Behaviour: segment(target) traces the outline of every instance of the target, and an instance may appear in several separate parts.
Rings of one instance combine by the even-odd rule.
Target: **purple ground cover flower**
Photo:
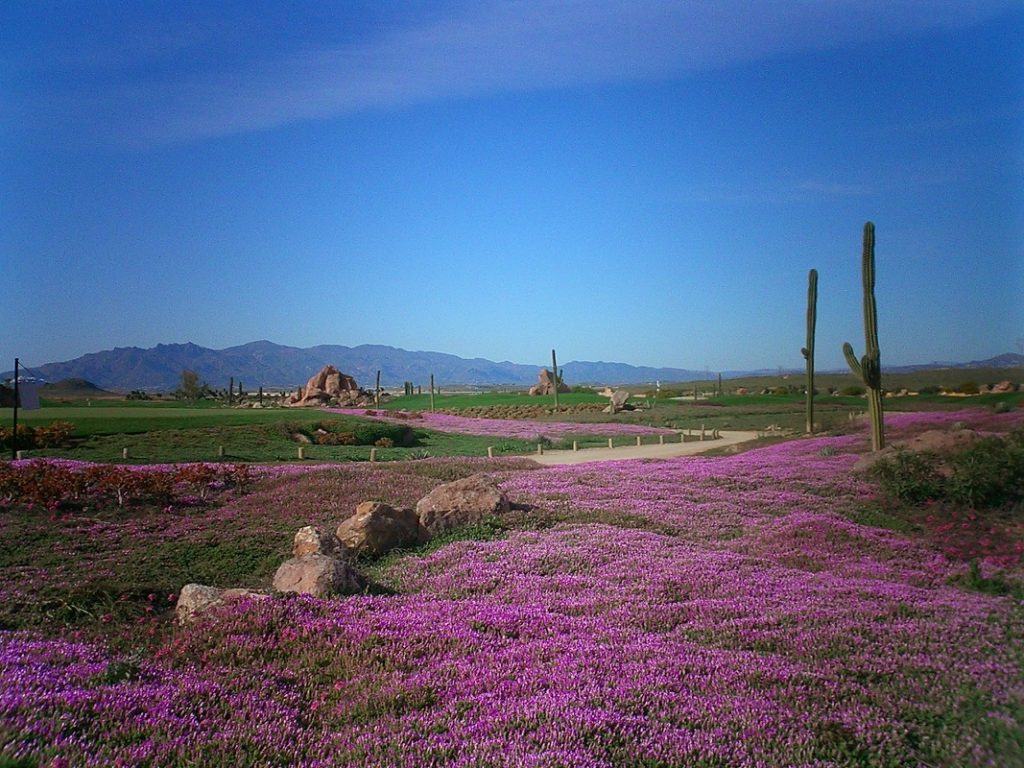
[[[852,523],[845,514],[874,494],[868,482],[851,472],[864,436],[797,440],[725,458],[687,458],[501,472],[502,486],[519,505],[561,509],[570,521],[489,541],[463,541],[395,562],[388,571],[403,593],[387,597],[243,601],[178,631],[147,661],[127,660],[98,646],[0,631],[0,755],[91,765],[526,766],[1008,766],[1024,764],[1024,606],[1010,597],[979,594],[950,583],[962,568],[920,540]],[[316,514],[301,498],[326,484],[386,494],[404,504],[435,480],[361,466],[296,478],[270,478],[217,513],[240,529],[259,525],[259,516]],[[572,523],[572,513],[602,519],[630,524]]]
[[[611,436],[620,435],[641,435],[676,434],[671,429],[629,424],[605,423],[548,422],[512,419],[473,418],[432,412],[420,412],[414,421],[393,416],[387,411],[373,411],[373,418],[417,426],[438,431],[477,435],[490,435],[511,438],[531,439],[542,438],[557,440],[576,434]],[[325,409],[330,412],[367,417],[368,411],[364,409]]]

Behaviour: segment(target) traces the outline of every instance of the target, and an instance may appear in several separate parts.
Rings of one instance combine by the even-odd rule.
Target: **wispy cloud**
[[[28,89],[19,106],[39,120],[75,120],[87,130],[122,141],[135,140],[145,144],[179,142],[262,130],[296,122],[495,93],[534,91],[668,78],[776,56],[849,45],[931,29],[969,26],[1016,5],[1002,1],[893,3],[889,0],[832,0],[828,2],[713,0],[684,2],[647,0],[537,1],[470,4],[389,24],[382,32],[360,34],[356,39],[333,43],[330,30],[264,49],[256,45],[240,57],[238,33],[224,23],[220,37],[204,29],[200,50],[189,55],[188,65],[151,69],[135,35],[133,46],[125,45],[120,75]],[[218,58],[215,48],[230,37],[233,55]],[[160,43],[162,55],[173,49],[173,29]]]

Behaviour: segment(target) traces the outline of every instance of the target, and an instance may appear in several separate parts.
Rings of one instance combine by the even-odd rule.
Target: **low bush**
[[[145,504],[169,505],[175,503],[193,503],[197,500],[204,501],[216,492],[231,488],[244,490],[253,477],[247,465],[219,465],[189,464],[168,468],[145,468],[103,464],[89,465],[67,465],[44,461],[33,461],[24,463],[0,463],[0,508],[13,503],[52,510],[81,508],[86,505],[115,505],[120,508]]]
[[[969,446],[946,457],[928,452],[899,451],[878,461],[870,470],[870,475],[879,482],[885,492],[906,503],[917,504],[931,500],[946,501],[974,508],[992,508],[1024,502],[1024,430],[1018,429],[1003,438],[993,436],[980,439]]]
[[[13,430],[8,427],[0,427],[0,449],[20,449],[53,448],[66,445],[75,430],[75,425],[69,422],[56,421],[47,426],[38,426],[18,425],[16,441],[12,440]],[[16,443],[12,447],[12,442]]]
[[[863,386],[855,385],[846,387],[839,391],[839,395],[844,396],[863,396],[866,391]]]
[[[882,458],[871,467],[869,473],[882,487],[885,492],[906,503],[916,504],[942,497],[944,493],[944,479],[940,473],[941,461],[938,455],[930,452],[920,452],[900,450],[888,457]]]

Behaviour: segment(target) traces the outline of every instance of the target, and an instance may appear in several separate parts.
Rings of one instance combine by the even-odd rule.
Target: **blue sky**
[[[261,339],[297,346],[375,343],[541,365],[557,347],[560,360],[601,360],[713,370],[802,367],[807,271],[819,270],[817,367],[841,368],[844,340],[863,352],[860,276],[861,229],[867,219],[877,226],[877,296],[883,365],[975,359],[1018,349],[1024,334],[1024,9],[1020,2],[900,2],[871,0],[663,2],[133,2],[12,1],[0,4],[0,249],[5,307],[0,360],[42,364],[108,348],[190,341],[216,349]]]

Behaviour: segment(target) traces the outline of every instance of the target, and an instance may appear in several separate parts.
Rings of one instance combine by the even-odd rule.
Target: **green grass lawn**
[[[47,406],[35,411],[19,412],[19,423],[40,427],[56,421],[68,421],[75,425],[71,447],[26,451],[28,457],[59,457],[79,460],[121,462],[126,448],[130,463],[160,463],[199,461],[279,462],[297,460],[300,446],[306,461],[369,461],[372,445],[317,445],[296,441],[297,432],[315,439],[314,426],[322,423],[332,431],[360,432],[379,427],[383,433],[394,428],[366,418],[326,413],[316,409],[244,409],[170,406],[156,403],[130,406]],[[376,448],[376,459],[386,461],[433,456],[485,456],[490,446],[496,455],[529,453],[536,445],[526,440],[453,434],[413,428],[415,438],[410,444]],[[0,409],[0,423],[10,423],[12,409]]]
[[[48,403],[38,410],[19,412],[19,424],[41,427],[60,420],[75,425],[72,447],[29,451],[28,456],[53,456],[96,461],[121,461],[126,448],[130,462],[144,463],[214,461],[276,462],[297,460],[300,444],[307,461],[368,461],[373,440],[354,446],[303,444],[293,437],[299,431],[315,439],[314,424],[326,421],[335,432],[374,423],[359,417],[325,413],[316,409],[239,409],[208,402],[189,404],[175,402],[106,401],[92,405]],[[587,424],[614,422],[688,430],[765,430],[773,426],[785,431],[802,432],[805,420],[805,398],[800,394],[739,395],[729,394],[704,400],[631,399],[641,409],[609,415],[596,410],[572,411],[574,406],[608,402],[598,395],[575,393],[560,394],[560,405],[570,410],[553,412],[553,398],[514,393],[435,395],[435,409],[500,418],[530,417],[542,421],[569,421],[579,423],[580,447],[605,444],[606,437],[587,437]],[[497,455],[532,453],[537,445],[527,440],[452,434],[420,429],[413,423],[417,438],[409,444],[377,448],[376,459],[383,461],[429,456],[484,456],[490,446]],[[967,407],[1021,407],[1024,393],[954,398],[935,395],[885,399],[885,410],[955,410]],[[821,432],[844,432],[860,428],[849,416],[866,411],[865,398],[818,395],[814,416]],[[429,410],[429,394],[391,399],[381,410]],[[12,410],[0,408],[0,424],[11,425]]]
[[[434,397],[435,410],[461,409],[491,407],[528,406],[548,408],[554,406],[554,395],[542,396],[531,396],[525,392],[482,392],[480,393],[440,394]],[[426,411],[430,409],[430,394],[401,396],[390,399],[381,405],[381,409],[394,410]],[[607,405],[608,399],[599,395],[587,393],[560,393],[559,398],[559,406],[569,406],[598,403]]]

